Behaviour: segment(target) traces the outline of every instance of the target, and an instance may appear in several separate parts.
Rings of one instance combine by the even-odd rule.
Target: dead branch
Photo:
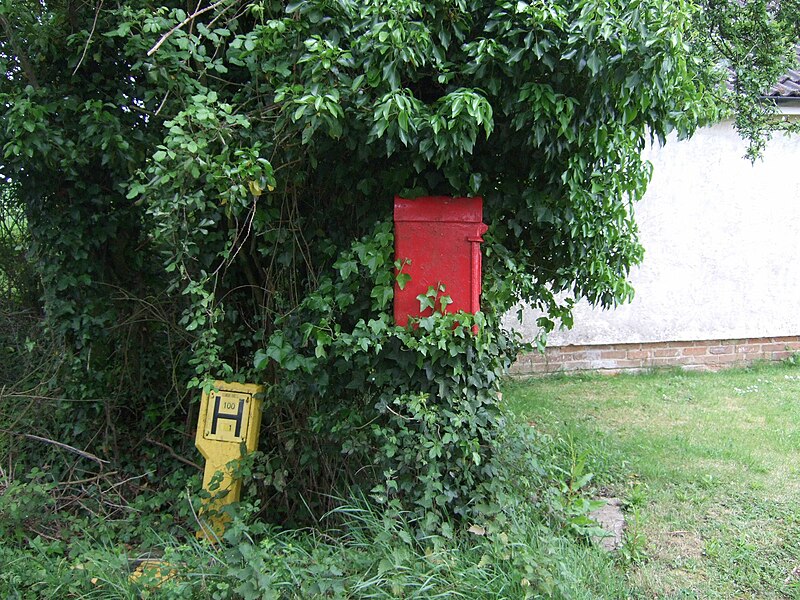
[[[219,1],[203,9],[195,11],[194,13],[188,16],[180,23],[164,34],[159,40],[147,53],[148,57],[153,55],[160,48],[163,43],[177,31],[192,21],[199,16],[231,0],[219,0]]]
[[[149,437],[145,438],[145,440],[150,443],[159,447],[166,450],[171,456],[180,462],[187,465],[195,468],[202,471],[203,469],[199,465],[188,459],[179,455],[168,445],[153,439]]]
[[[53,440],[32,434],[15,432],[4,429],[0,429],[4,433],[34,440],[53,445],[98,463],[102,468],[104,464],[108,464],[110,462],[102,459],[91,453],[84,451],[78,449],[65,443]]]
[[[97,6],[94,17],[93,23],[84,47],[83,52],[72,74],[74,77],[81,65],[85,57],[87,52],[94,33],[96,28],[98,17],[104,0],[100,0]]]

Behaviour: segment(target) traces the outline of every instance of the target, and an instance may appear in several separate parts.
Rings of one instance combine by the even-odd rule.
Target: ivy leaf
[[[406,285],[411,279],[411,275],[407,273],[401,273],[403,272],[397,274],[396,278],[398,286],[401,290],[404,290]]]
[[[376,300],[377,308],[382,311],[389,303],[392,300],[394,293],[393,287],[388,285],[386,286],[378,286],[374,287],[370,295]]]
[[[428,291],[423,294],[419,294],[416,298],[420,304],[420,313],[424,313],[425,311],[429,309],[433,310],[435,308],[436,296],[436,291],[434,287],[429,287]]]

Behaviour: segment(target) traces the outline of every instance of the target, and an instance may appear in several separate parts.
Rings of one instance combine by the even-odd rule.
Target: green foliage
[[[787,365],[796,366],[800,366],[800,352],[792,352],[784,361]]]
[[[275,362],[286,373],[268,390],[264,418],[268,420],[267,430],[276,433],[266,440],[262,482],[270,482],[290,499],[309,496],[308,482],[328,479],[328,487],[363,485],[379,503],[399,505],[416,516],[422,529],[433,529],[454,514],[463,516],[498,513],[495,495],[507,483],[493,458],[497,435],[505,423],[496,402],[500,379],[513,355],[513,340],[490,325],[483,313],[446,315],[436,314],[414,320],[414,328],[395,327],[390,311],[394,284],[393,237],[390,224],[380,224],[334,262],[334,275],[320,278],[318,288],[293,313],[277,322],[277,330],[255,356],[255,367],[263,369]],[[437,289],[426,299],[438,309],[446,304]],[[279,424],[290,419],[296,424],[282,430]]]
[[[18,198],[12,186],[0,184],[0,306],[5,310],[19,309],[28,310],[36,307],[38,292],[34,272],[24,254],[29,238],[29,234],[23,204]]]
[[[650,165],[639,158],[648,136],[662,140],[673,130],[685,137],[717,113],[711,86],[716,66],[711,47],[699,41],[698,20],[713,14],[686,0],[520,2],[465,0],[357,2],[223,0],[187,14],[183,3],[144,0],[111,5],[23,0],[0,3],[0,85],[2,170],[24,210],[29,260],[36,274],[56,365],[46,396],[57,399],[49,436],[118,460],[147,465],[153,456],[138,451],[143,440],[164,439],[184,450],[192,440],[178,431],[192,420],[187,395],[213,378],[264,382],[269,388],[262,447],[250,484],[274,515],[299,519],[299,508],[341,486],[356,486],[412,514],[421,532],[441,527],[452,517],[497,516],[510,481],[494,456],[505,421],[496,404],[497,383],[519,347],[514,337],[500,330],[500,316],[521,300],[545,310],[544,329],[569,320],[577,298],[608,306],[632,297],[626,274],[642,257],[632,210],[650,178]],[[482,313],[440,316],[455,282],[441,281],[419,302],[432,312],[407,329],[395,328],[390,313],[394,284],[408,281],[392,257],[391,199],[396,194],[482,195],[487,223]],[[776,45],[787,30],[771,26],[759,29]],[[744,39],[747,27],[732,26],[719,34]],[[761,3],[752,17],[773,9]]]
[[[66,512],[52,513],[55,498],[61,494],[52,487],[33,482],[12,483],[13,489],[0,496],[0,515],[11,514],[27,520],[35,512],[60,526],[60,531],[42,530],[40,523],[19,538],[5,530],[0,542],[0,593],[4,597],[205,598],[308,598],[325,597],[372,598],[376,597],[559,598],[627,597],[628,591],[609,556],[568,536],[568,529],[550,525],[568,521],[552,504],[551,520],[544,519],[536,503],[517,499],[506,507],[507,519],[467,523],[448,520],[441,533],[419,536],[418,516],[392,506],[379,508],[356,493],[349,502],[340,501],[338,508],[321,518],[316,529],[280,531],[256,518],[259,506],[243,503],[231,512],[232,520],[221,545],[211,546],[194,539],[192,519],[169,523],[158,511],[165,503],[191,514],[192,506],[182,494],[180,481],[170,481],[174,488],[170,493],[141,492],[123,518],[77,517]],[[548,486],[558,490],[564,482],[548,479],[539,464],[553,456],[560,462],[570,460],[551,439],[535,435],[529,426],[510,423],[507,439],[498,440],[498,451],[528,493]],[[157,560],[165,579],[149,568],[136,580],[129,574],[146,559]],[[0,523],[13,523],[14,519],[2,519]],[[515,429],[523,426],[524,436]]]
[[[753,161],[761,155],[773,133],[779,131],[796,133],[800,128],[800,123],[778,116],[775,103],[763,97],[787,70],[797,68],[797,44],[800,39],[800,4],[795,0],[774,3],[763,0],[753,0],[742,3],[731,0],[706,0],[695,16],[697,34],[692,45],[699,57],[718,67],[717,77],[711,76],[712,84],[716,81],[720,107],[734,117],[735,125],[741,136],[749,142],[747,156]],[[719,85],[723,81],[729,85]]]
[[[4,483],[2,496],[0,496],[0,533],[6,542],[19,544],[28,539],[32,531],[40,531],[53,522],[52,506],[54,502],[51,494],[55,485],[37,481],[37,475],[34,471],[28,483],[13,481]]]
[[[635,506],[626,515],[626,528],[624,534],[623,544],[619,549],[618,559],[624,563],[631,564],[637,564],[642,563],[648,558],[646,534],[644,534],[639,510]]]

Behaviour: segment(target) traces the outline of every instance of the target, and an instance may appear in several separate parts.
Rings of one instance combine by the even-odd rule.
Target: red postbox
[[[462,311],[475,314],[479,309],[481,286],[481,251],[482,235],[488,228],[482,221],[482,198],[425,197],[414,199],[396,197],[394,204],[395,242],[395,258],[404,263],[400,271],[412,276],[402,290],[395,283],[394,318],[397,325],[406,326],[410,317],[427,316],[431,313],[430,308],[422,314],[417,296],[426,293],[430,287],[446,286],[444,293],[453,301],[445,308],[448,313]]]

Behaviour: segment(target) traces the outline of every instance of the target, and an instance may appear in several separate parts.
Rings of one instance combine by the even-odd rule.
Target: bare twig
[[[229,258],[222,260],[218,266],[212,274],[217,275],[225,266],[225,269],[233,263],[240,251],[251,235],[253,222],[257,207],[258,198],[254,197],[253,203],[247,215],[245,224],[246,232],[240,231],[237,220],[236,233],[232,245],[234,250],[232,254]]]
[[[159,106],[156,111],[155,110],[154,116],[158,116],[158,115],[161,111],[169,96],[171,90],[167,90],[167,91]]]
[[[77,480],[72,480],[60,482],[56,484],[59,487],[68,487],[80,485],[87,483],[96,483],[105,478],[117,474],[117,471],[112,471],[107,473],[99,473],[91,477]]]
[[[186,491],[188,503],[194,519],[203,535],[213,544],[218,544],[220,540],[213,528],[208,524],[200,519],[192,504],[190,493],[188,489]]]
[[[25,392],[4,394],[0,391],[0,399],[28,399],[44,401],[59,402],[82,403],[94,403],[104,400],[101,398],[96,399],[94,398],[89,398],[85,399],[81,398],[63,398],[55,396],[34,395],[34,394]]]
[[[100,0],[97,6],[95,13],[93,22],[92,27],[83,50],[83,52],[72,74],[74,77],[81,65],[85,57],[89,47],[92,38],[96,28],[98,17],[104,0]]]
[[[164,449],[168,451],[171,456],[180,462],[193,467],[199,470],[204,470],[199,465],[188,459],[179,455],[168,445],[153,439],[147,436],[146,441]]]
[[[53,445],[88,459],[96,462],[100,465],[108,464],[109,461],[101,459],[94,454],[84,451],[78,449],[65,443],[53,440],[32,434],[15,432],[4,429],[0,429],[3,432],[12,435],[14,435]]]
[[[219,0],[219,1],[203,9],[196,11],[163,35],[155,45],[147,52],[147,56],[152,56],[160,48],[163,43],[177,31],[192,21],[199,16],[231,0]]]
[[[121,481],[115,483],[108,488],[104,493],[107,493],[114,489],[132,481],[138,480],[143,478],[147,476],[147,473],[140,475],[132,476]]]

